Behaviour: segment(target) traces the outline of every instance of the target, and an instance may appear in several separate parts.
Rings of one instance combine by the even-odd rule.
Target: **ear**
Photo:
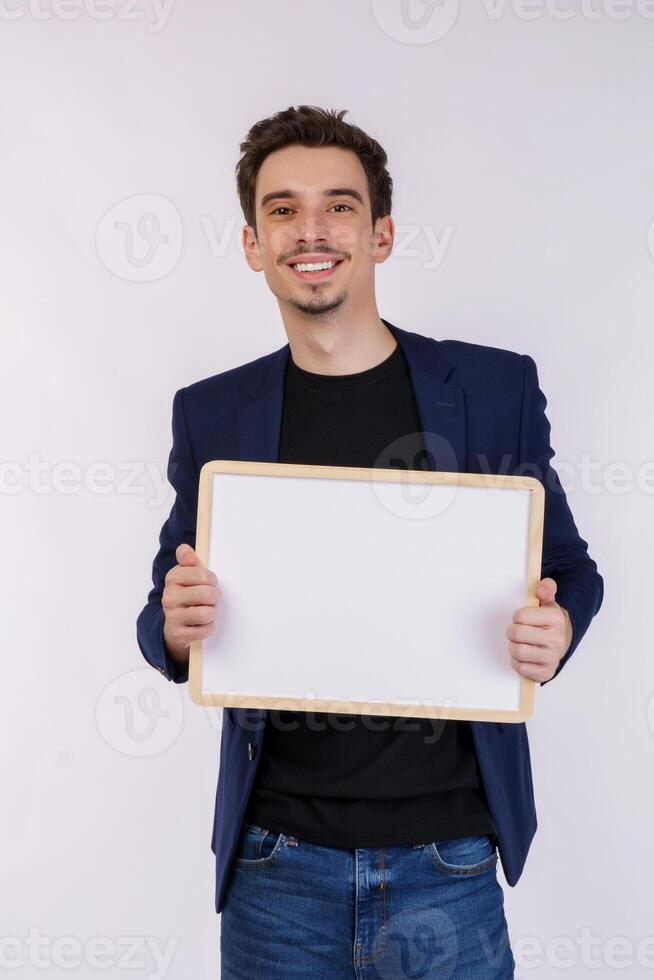
[[[254,271],[262,271],[263,267],[259,251],[259,246],[256,235],[255,229],[249,225],[244,225],[242,232],[242,245],[244,254],[250,268]]]
[[[374,263],[383,263],[390,255],[393,247],[395,234],[395,228],[393,220],[390,214],[377,219],[374,230],[373,237],[373,250],[372,255]]]

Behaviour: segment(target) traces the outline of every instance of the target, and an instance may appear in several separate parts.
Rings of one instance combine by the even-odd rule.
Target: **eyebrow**
[[[333,188],[323,192],[324,197],[341,197],[348,196],[353,198],[363,205],[365,203],[360,193],[353,188]],[[283,190],[268,193],[262,198],[260,207],[263,207],[273,200],[280,199],[293,199],[297,197],[295,193],[289,190]]]

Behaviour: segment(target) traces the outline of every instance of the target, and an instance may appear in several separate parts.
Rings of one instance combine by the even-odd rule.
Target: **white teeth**
[[[320,271],[332,268],[337,263],[331,261],[320,263],[298,263],[293,267],[300,272],[307,272]]]

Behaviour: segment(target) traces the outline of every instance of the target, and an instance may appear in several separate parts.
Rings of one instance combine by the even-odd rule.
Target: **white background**
[[[638,954],[638,943],[654,934],[651,839],[654,675],[649,618],[653,521],[651,364],[654,291],[654,135],[652,120],[654,10],[628,2],[514,6],[447,2],[420,28],[402,28],[398,2],[233,4],[180,0],[164,12],[111,0],[104,6],[1,0],[0,33],[2,399],[3,660],[0,930],[12,977],[158,977],[149,948],[174,950],[165,975],[172,980],[217,976],[219,920],[213,909],[213,857],[209,848],[219,750],[220,716],[196,707],[144,662],[136,645],[135,622],[147,596],[159,529],[173,502],[164,485],[174,390],[280,347],[286,340],[276,302],[239,253],[240,215],[233,172],[240,142],[253,122],[289,105],[308,103],[341,110],[385,145],[395,186],[396,253],[377,271],[380,315],[406,330],[513,349],[534,356],[548,403],[555,459],[579,528],[606,581],[605,604],[558,680],[537,692],[536,712],[529,725],[539,826],[519,885],[505,888],[506,911],[520,977],[646,977],[654,967],[654,940]],[[87,944],[102,936],[115,946],[102,970],[89,964]],[[148,228],[137,220],[149,210],[168,239],[151,253]],[[107,465],[102,493],[92,481],[96,463]],[[125,937],[136,937],[131,970]],[[411,0],[416,19],[427,9]]]

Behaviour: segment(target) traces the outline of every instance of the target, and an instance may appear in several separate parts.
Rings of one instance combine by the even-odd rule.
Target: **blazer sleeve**
[[[536,364],[529,355],[522,355],[524,366],[522,407],[520,429],[520,453],[521,471],[526,475],[532,475],[526,464],[533,466],[533,474],[545,487],[544,526],[541,577],[551,577],[557,582],[556,601],[569,612],[573,630],[573,640],[551,680],[556,677],[575,651],[603,600],[603,579],[597,569],[597,564],[589,555],[587,542],[581,539],[556,470],[549,464],[554,452],[550,445],[550,424],[545,413],[547,399],[540,388]],[[543,687],[548,681],[539,682]]]
[[[174,396],[172,410],[172,444],[167,467],[167,479],[175,490],[176,496],[169,516],[163,525],[159,537],[159,549],[152,564],[152,577],[153,587],[147,596],[147,603],[137,618],[137,642],[146,661],[161,672],[168,680],[180,683],[188,680],[189,668],[180,666],[170,657],[163,638],[164,615],[161,601],[167,572],[177,563],[175,551],[182,542],[195,547],[199,472],[193,454],[188,432],[184,407],[184,389],[179,389]]]

